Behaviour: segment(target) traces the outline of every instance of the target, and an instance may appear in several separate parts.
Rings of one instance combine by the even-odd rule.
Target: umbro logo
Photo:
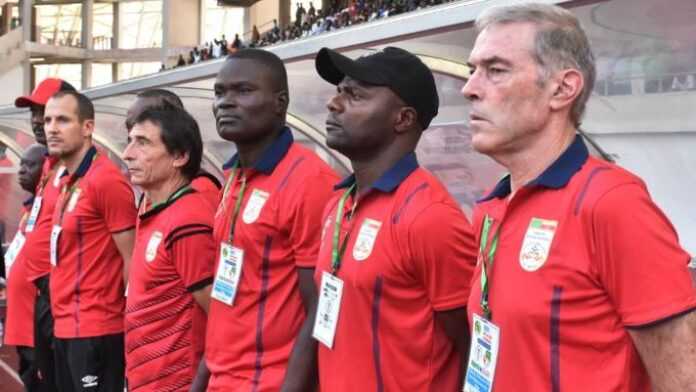
[[[83,388],[98,386],[98,376],[92,375],[85,375],[81,380],[83,383]]]

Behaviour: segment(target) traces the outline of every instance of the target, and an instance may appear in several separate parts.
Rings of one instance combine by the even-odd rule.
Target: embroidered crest
[[[151,236],[146,248],[146,252],[145,256],[148,263],[154,260],[156,256],[158,247],[162,240],[163,234],[159,231],[155,231]]]
[[[353,258],[357,261],[363,261],[369,257],[373,249],[377,236],[382,224],[383,223],[372,219],[366,218],[361,225],[357,238],[353,248]]]
[[[519,260],[522,268],[526,271],[532,272],[537,270],[543,266],[547,260],[558,223],[557,221],[548,220],[537,218],[532,218],[525,234],[520,252]]]
[[[258,218],[266,202],[270,196],[270,194],[266,192],[262,191],[258,189],[254,189],[249,199],[248,200],[242,216],[244,223],[249,224],[255,222]]]

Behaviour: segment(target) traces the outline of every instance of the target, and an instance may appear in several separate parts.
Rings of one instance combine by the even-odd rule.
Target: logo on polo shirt
[[[85,375],[81,380],[83,384],[83,388],[92,387],[98,386],[98,376],[94,375]]]
[[[247,203],[242,216],[244,223],[249,224],[255,222],[258,218],[260,214],[263,207],[270,196],[270,194],[264,191],[258,189],[254,189]]]
[[[372,219],[366,218],[361,225],[357,238],[353,248],[353,258],[357,261],[363,261],[369,257],[374,247],[378,233],[383,223]]]
[[[162,233],[156,230],[151,236],[146,249],[146,262],[150,262],[154,260],[156,256],[158,247],[163,237]]]
[[[525,235],[520,252],[519,260],[522,268],[527,271],[532,272],[537,270],[544,265],[548,257],[552,242],[558,223],[557,221],[541,219],[542,218],[532,218]]]

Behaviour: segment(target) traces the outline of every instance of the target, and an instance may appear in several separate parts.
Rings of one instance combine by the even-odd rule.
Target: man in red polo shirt
[[[679,245],[677,235],[669,221],[651,200],[645,185],[638,177],[613,164],[589,156],[581,137],[576,132],[595,79],[594,59],[585,34],[571,12],[552,5],[526,4],[492,9],[479,16],[476,23],[478,37],[468,60],[473,72],[462,91],[471,104],[470,116],[473,147],[504,165],[510,172],[475,208],[474,232],[479,233],[480,254],[468,307],[473,333],[469,367],[464,391],[521,391],[607,392],[692,391],[696,382],[693,366],[696,361],[696,292],[688,266],[690,257]]]
[[[337,94],[328,101],[327,145],[350,158],[355,173],[336,186],[340,190],[325,209],[322,238],[315,278],[320,291],[312,335],[320,342],[318,350],[319,387],[323,391],[456,391],[461,388],[462,364],[468,348],[468,337],[465,305],[475,261],[475,247],[470,225],[455,201],[440,182],[430,173],[419,167],[414,150],[423,132],[438,112],[439,100],[432,72],[415,56],[400,48],[388,47],[379,52],[353,60],[327,48],[321,49],[316,58],[316,69],[321,77],[337,87]]]
[[[46,152],[46,147],[40,144],[34,144],[26,149],[20,161],[18,176],[20,186],[33,196],[24,202],[22,217],[16,234],[5,253],[5,263],[7,283],[7,313],[4,340],[4,344],[17,346],[19,361],[19,374],[27,391],[50,391],[51,389],[41,382],[35,360],[34,349],[34,307],[37,293],[37,289],[27,278],[27,259],[22,255],[27,234],[26,226],[34,200],[36,189],[39,182]]]
[[[59,179],[64,169],[58,158],[49,156],[45,159],[40,180],[35,192],[35,196],[26,225],[26,238],[23,255],[26,260],[27,282],[38,289],[34,307],[34,358],[43,383],[51,390],[55,390],[55,370],[53,344],[53,319],[50,306],[49,285],[50,266],[49,259],[49,243],[53,212],[60,189]],[[52,78],[47,78],[37,85],[31,95],[18,97],[15,101],[15,106],[19,108],[29,107],[31,114],[31,125],[37,143],[46,145],[46,137],[44,127],[44,113],[45,105],[51,96],[60,91],[75,91],[74,87],[63,80]],[[26,290],[33,291],[29,286]]]
[[[53,266],[50,285],[52,311],[55,321],[56,377],[60,391],[98,390],[122,392],[124,380],[123,326],[124,298],[123,270],[124,260],[130,260],[136,215],[134,196],[129,184],[116,165],[94,147],[91,140],[94,127],[94,109],[90,100],[81,94],[69,91],[56,93],[47,103],[44,117],[49,153],[60,158],[61,163],[66,167],[66,174],[61,180],[61,190],[53,216],[53,225],[50,235],[50,261]]]
[[[332,184],[338,179],[332,169],[313,152],[293,141],[292,133],[285,123],[288,100],[287,75],[282,61],[272,53],[261,50],[250,49],[239,51],[228,57],[216,78],[213,110],[220,136],[235,143],[238,152],[225,167],[231,169],[215,219],[214,234],[218,255],[207,329],[205,358],[211,373],[208,391],[254,390],[260,392],[279,391],[283,382],[294,387],[299,369],[309,367],[301,361],[312,348],[310,330],[301,328],[315,292],[313,274],[321,228],[321,213],[332,192]],[[295,349],[294,359],[290,360],[293,345]]]
[[[127,116],[125,121],[126,129],[130,131],[137,116],[147,109],[170,109],[177,108],[185,111],[183,103],[177,94],[165,89],[148,89],[138,93],[135,100],[130,106],[127,111]],[[203,194],[208,202],[216,208],[219,202],[221,183],[215,176],[201,168],[191,180],[191,187],[199,193]],[[126,277],[128,274],[128,266],[126,266]]]
[[[190,387],[203,354],[206,320],[216,249],[212,234],[215,205],[209,202],[206,195],[193,189],[191,181],[200,169],[203,145],[196,120],[182,109],[171,106],[165,109],[146,109],[134,117],[129,136],[129,143],[123,153],[133,184],[141,187],[144,192],[137,223],[135,244],[130,269],[125,321],[126,325],[126,373],[129,391],[188,391]]]

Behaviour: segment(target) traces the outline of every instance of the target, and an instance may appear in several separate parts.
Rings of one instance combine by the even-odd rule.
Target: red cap
[[[24,107],[28,107],[32,105],[38,105],[45,106],[49,98],[60,91],[75,90],[75,88],[69,83],[57,78],[47,78],[37,85],[31,95],[18,97],[15,101],[15,106],[19,108]]]

